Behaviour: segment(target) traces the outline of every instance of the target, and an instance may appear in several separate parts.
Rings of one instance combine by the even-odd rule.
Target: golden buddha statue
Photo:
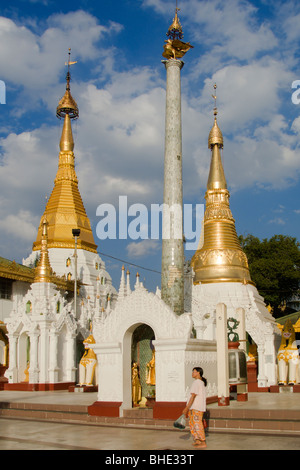
[[[139,376],[138,366],[136,362],[133,362],[132,367],[132,402],[134,407],[138,406],[138,405],[142,398],[141,391],[141,385],[140,381]]]
[[[25,383],[29,383],[29,369],[30,365],[29,361],[27,361],[27,365],[25,370],[24,371],[25,377],[24,381]]]
[[[146,383],[149,385],[155,385],[155,350],[154,348],[152,352],[152,356],[151,360],[147,363],[147,374]]]

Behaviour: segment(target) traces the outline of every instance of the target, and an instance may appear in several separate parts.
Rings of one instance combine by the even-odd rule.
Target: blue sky
[[[128,195],[128,204],[141,203],[147,206],[162,202],[164,138],[165,70],[161,62],[166,32],[174,16],[175,0],[104,0],[100,1],[10,0],[0,11],[0,79],[6,83],[6,104],[0,104],[0,255],[21,262],[30,252],[45,204],[45,196],[50,195],[57,169],[61,123],[55,116],[56,106],[64,91],[68,47],[72,48],[72,59],[79,61],[72,68],[71,91],[79,106],[80,118],[73,125],[76,165],[80,191],[95,234],[95,239],[100,252],[160,272],[161,246],[158,240],[98,240],[96,209],[101,203],[111,203],[117,208],[119,195]],[[292,102],[292,82],[300,79],[299,55],[300,51],[300,5],[297,1],[179,0],[180,17],[185,39],[195,47],[185,55],[182,73],[183,182],[185,203],[203,204],[210,161],[207,139],[213,120],[213,83],[217,83],[218,122],[224,137],[223,163],[231,196],[230,202],[238,234],[252,234],[262,239],[281,233],[300,239],[299,171],[300,167],[300,106]],[[134,276],[137,269],[150,291],[160,284],[160,274],[125,264]],[[119,284],[122,262],[102,256],[117,288]],[[190,258],[194,252],[188,251],[185,257]]]

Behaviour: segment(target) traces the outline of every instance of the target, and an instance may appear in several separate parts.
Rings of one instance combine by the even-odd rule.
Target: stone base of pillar
[[[3,390],[4,388],[4,386],[7,382],[8,384],[8,379],[5,377],[4,376],[5,371],[6,373],[7,367],[5,366],[0,365],[0,390]]]
[[[237,401],[241,402],[245,402],[248,401],[248,393],[237,393]]]
[[[175,420],[179,418],[181,416],[182,412],[186,405],[186,402],[155,402],[153,409],[153,418],[156,419],[166,419]]]
[[[98,386],[93,386],[95,385],[90,386],[86,385],[72,385],[74,386],[69,387],[69,392],[89,393],[94,392],[98,392]]]
[[[223,397],[218,397],[218,406],[229,406],[230,404],[230,397],[225,397],[221,396]]]
[[[19,383],[8,383],[4,384],[4,390],[17,391],[49,391],[68,390],[70,386],[74,385],[75,384],[70,382],[48,383],[37,383],[21,382]]]
[[[254,362],[248,362],[247,365],[247,370],[248,388],[248,392],[257,392],[258,385],[257,382],[257,364]]]
[[[88,414],[93,416],[114,417],[119,417],[120,415],[120,407],[122,404],[122,402],[113,402],[97,401],[88,407]]]

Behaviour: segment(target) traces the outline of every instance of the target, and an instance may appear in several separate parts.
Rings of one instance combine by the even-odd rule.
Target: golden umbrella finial
[[[70,61],[71,52],[71,48],[69,48],[68,53],[68,61],[64,64],[68,66],[66,77],[66,91],[63,97],[60,101],[57,107],[56,114],[57,117],[60,118],[65,117],[67,113],[71,119],[77,119],[79,115],[79,112],[76,101],[73,98],[70,92],[70,80],[71,82],[70,65],[77,64],[77,61]]]
[[[223,148],[223,138],[222,133],[217,123],[217,113],[218,115],[216,100],[217,102],[217,97],[216,92],[217,86],[215,83],[213,87],[215,91],[212,95],[212,96],[215,102],[214,113],[214,124],[209,134],[208,143],[208,147],[211,148],[216,144],[221,148]]]
[[[216,82],[213,87],[215,91],[215,94],[212,95],[213,99],[214,97],[215,103],[214,114],[216,117],[217,113],[217,103],[216,105],[217,98],[216,91],[217,87]]]
[[[183,34],[182,27],[179,20],[178,15],[178,11],[180,11],[180,7],[179,9],[177,5],[177,0],[176,1],[175,16],[172,23],[169,28],[167,34],[168,37],[170,37],[170,39],[175,40],[175,39],[179,40],[183,38]]]

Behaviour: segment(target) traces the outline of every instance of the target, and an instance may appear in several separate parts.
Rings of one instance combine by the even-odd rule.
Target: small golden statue
[[[141,391],[141,385],[140,381],[139,376],[138,366],[136,362],[133,362],[132,367],[132,402],[134,407],[138,406],[138,405],[142,398]]]
[[[4,322],[0,321],[0,342],[1,340],[4,344],[3,349],[3,354],[2,365],[0,362],[0,365],[7,367],[8,367],[9,359],[9,342],[7,334],[7,330],[5,325]]]
[[[91,333],[83,342],[85,349],[84,355],[82,357],[79,364],[79,385],[81,386],[85,385],[86,386],[94,386],[93,382],[95,377],[95,372],[97,364],[97,358],[95,352],[90,347],[91,344],[95,344],[95,339]]]
[[[29,383],[29,371],[30,365],[29,361],[27,361],[27,365],[25,370],[24,371],[25,377],[24,381],[25,383]]]
[[[253,343],[249,345],[248,358],[248,362],[258,362],[258,358],[257,345]]]
[[[147,374],[146,381],[147,385],[155,385],[155,349],[153,349],[152,353],[152,357],[150,361],[147,364]]]
[[[182,58],[190,48],[194,48],[193,47],[190,43],[185,43],[179,40],[174,39],[174,40],[169,39],[165,41],[165,42],[163,56],[164,57],[168,59],[173,58],[173,59]]]

